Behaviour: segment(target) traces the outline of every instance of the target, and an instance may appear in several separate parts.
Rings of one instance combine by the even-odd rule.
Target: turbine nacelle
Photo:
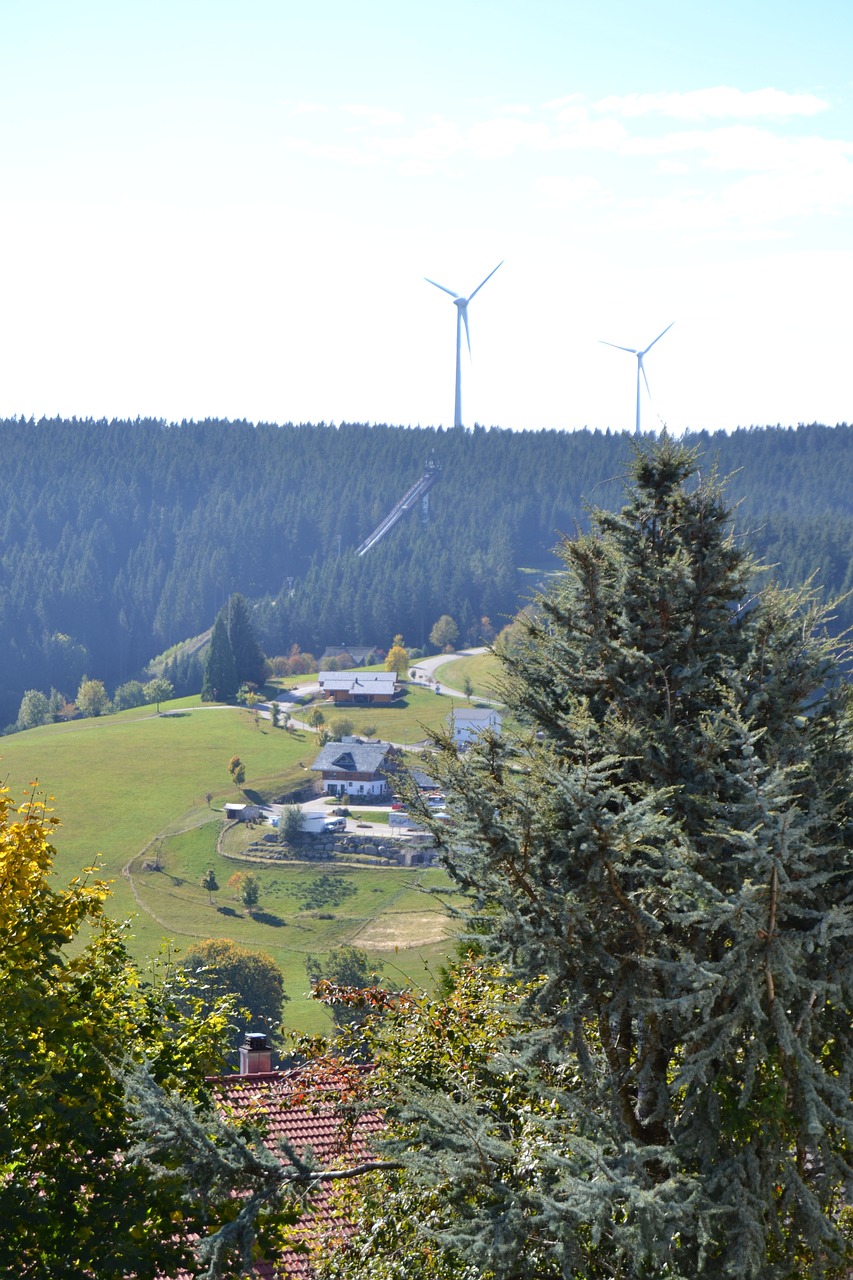
[[[640,419],[640,378],[641,374],[646,386],[647,393],[651,399],[650,389],[644,365],[643,358],[651,349],[669,330],[675,322],[671,322],[645,349],[631,348],[603,340],[598,340],[604,345],[608,345],[636,356],[637,365],[636,409],[635,432],[638,436],[641,432]]]
[[[453,290],[429,278],[423,278],[430,284],[451,296],[457,309],[456,387],[455,398],[454,425],[461,426],[461,328],[464,322],[465,331],[469,354],[471,350],[470,334],[468,320],[467,307],[470,302],[502,264],[503,259],[477,287],[469,296],[459,295]]]

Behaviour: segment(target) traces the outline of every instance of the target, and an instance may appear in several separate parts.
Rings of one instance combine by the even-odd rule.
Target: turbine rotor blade
[[[647,376],[641,359],[639,362],[639,368],[642,372],[643,378],[645,383],[648,396],[651,401],[651,394]]]
[[[608,345],[616,349],[622,350],[636,355],[640,354],[637,349],[625,347],[618,344],[614,344],[605,340],[599,340],[600,343],[604,345]]]
[[[433,285],[443,291],[447,293],[455,299],[459,295],[454,291],[428,278],[424,277],[425,281]]]
[[[461,314],[464,322],[466,337],[469,353],[469,358],[471,355],[471,347],[469,327],[467,311],[467,305],[460,308]]]
[[[640,354],[645,355],[669,330],[675,322],[671,322]]]
[[[503,259],[477,287],[467,298],[467,302],[470,302],[483,286],[495,273],[503,263]]]

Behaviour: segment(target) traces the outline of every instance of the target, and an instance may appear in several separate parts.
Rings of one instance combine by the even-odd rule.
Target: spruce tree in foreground
[[[771,587],[751,596],[756,567],[733,533],[730,513],[715,482],[699,479],[694,454],[666,440],[634,462],[630,500],[620,514],[593,513],[592,532],[563,545],[564,573],[526,625],[527,641],[504,658],[507,701],[531,728],[521,735],[484,739],[461,757],[446,743],[439,773],[456,825],[438,829],[450,874],[471,895],[473,924],[487,953],[530,991],[516,1011],[518,1032],[485,1071],[475,1072],[461,1044],[455,1076],[411,1071],[399,1148],[430,1199],[429,1232],[473,1275],[503,1280],[550,1277],[781,1280],[796,1276],[842,1276],[850,1260],[842,1205],[851,1192],[853,1021],[853,773],[846,693],[812,599]],[[505,1096],[515,1096],[513,1124],[500,1111]]]

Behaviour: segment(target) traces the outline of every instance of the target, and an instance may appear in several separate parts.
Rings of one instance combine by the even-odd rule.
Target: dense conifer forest
[[[293,645],[315,653],[332,643],[388,645],[398,631],[410,645],[423,647],[438,616],[450,613],[466,643],[479,641],[485,617],[498,629],[556,562],[551,551],[559,536],[587,526],[585,504],[617,506],[632,445],[629,435],[584,431],[571,434],[344,424],[256,425],[245,422],[18,420],[0,421],[4,499],[0,586],[0,725],[14,721],[24,690],[56,688],[72,698],[83,675],[103,680],[110,690],[140,673],[155,654],[207,629],[231,592],[241,592],[253,605],[253,621],[267,654],[288,653]],[[853,427],[812,424],[795,428],[742,429],[729,436],[692,435],[707,468],[734,474],[728,493],[738,506],[736,524],[782,583],[797,584],[812,575],[830,596],[853,588]],[[441,471],[430,491],[427,519],[419,505],[363,557],[355,549],[431,464]],[[853,621],[848,603],[838,611],[838,629]]]

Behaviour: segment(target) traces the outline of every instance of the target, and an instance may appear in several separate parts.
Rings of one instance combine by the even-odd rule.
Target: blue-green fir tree
[[[469,896],[471,928],[488,958],[505,966],[514,990],[527,991],[515,1014],[517,1026],[485,1067],[475,1069],[460,1038],[455,1067],[444,1064],[434,1087],[416,1072],[400,1089],[398,1151],[431,1208],[425,1230],[462,1274],[499,1280],[549,1280],[553,1277],[774,1280],[845,1275],[850,1259],[844,1205],[851,1189],[853,1022],[853,776],[846,690],[813,598],[760,582],[715,476],[701,477],[693,452],[665,439],[635,457],[627,505],[617,514],[593,511],[590,532],[562,544],[563,573],[524,621],[525,641],[504,656],[505,695],[524,728],[456,753],[447,741],[436,766],[455,820],[435,827],[450,874]]]

